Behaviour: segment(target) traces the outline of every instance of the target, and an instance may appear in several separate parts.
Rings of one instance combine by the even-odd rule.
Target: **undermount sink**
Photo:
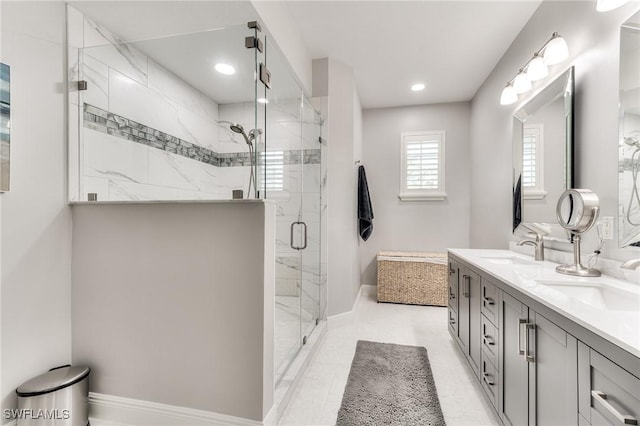
[[[502,265],[534,265],[534,262],[523,259],[517,257],[507,256],[487,256],[481,258],[491,263]]]
[[[596,282],[592,283],[556,281],[537,281],[537,282],[576,300],[599,309],[604,309],[618,311],[632,311],[636,312],[640,311],[640,293],[632,292],[617,288],[601,283]]]

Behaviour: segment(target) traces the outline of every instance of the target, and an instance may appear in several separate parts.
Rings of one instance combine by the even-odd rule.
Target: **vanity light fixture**
[[[515,90],[512,84],[513,83],[508,83],[506,87],[503,89],[500,101],[501,106],[502,105],[509,105],[515,103],[518,99],[518,95]]]
[[[608,11],[613,10],[626,4],[629,0],[597,0],[596,9],[599,12],[604,12]]]
[[[513,83],[513,88],[517,94],[524,93],[528,91],[532,88],[531,80],[527,74],[521,69],[514,79],[512,85]]]
[[[235,74],[235,68],[232,66],[228,64],[222,63],[217,63],[214,68],[218,72],[225,75],[231,75]]]
[[[421,83],[416,83],[411,86],[411,90],[414,91],[421,91],[425,89],[425,84]]]
[[[509,105],[518,101],[518,94],[524,93],[531,90],[532,86],[531,82],[539,80],[548,75],[548,65],[553,65],[561,62],[567,59],[569,55],[568,47],[566,41],[555,31],[551,37],[533,56],[519,71],[517,75],[511,80],[503,90],[500,100],[501,105]]]

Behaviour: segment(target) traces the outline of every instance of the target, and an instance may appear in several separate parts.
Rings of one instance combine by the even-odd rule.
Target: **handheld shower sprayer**
[[[251,129],[247,135],[242,125],[238,123],[230,123],[230,129],[235,133],[242,135],[247,144],[249,148],[250,166],[250,173],[248,190],[248,194],[252,193],[251,192],[251,187],[253,184],[254,192],[254,197],[257,198],[257,191],[256,180],[254,170],[254,151],[253,142],[257,137],[263,133],[262,129]]]

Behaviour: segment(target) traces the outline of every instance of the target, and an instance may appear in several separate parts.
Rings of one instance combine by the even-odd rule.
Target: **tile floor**
[[[306,425],[334,425],[358,339],[392,343],[423,346],[427,349],[443,413],[448,426],[465,425],[499,425],[472,372],[447,331],[447,310],[443,307],[412,306],[382,303],[378,304],[373,293],[364,292],[357,304],[353,324],[329,328],[307,370],[303,374],[300,384],[279,421],[279,425],[301,426]]]

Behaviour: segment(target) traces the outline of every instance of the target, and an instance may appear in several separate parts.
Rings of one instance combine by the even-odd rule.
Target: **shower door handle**
[[[297,221],[292,223],[291,222],[290,231],[290,247],[296,250],[301,250],[306,249],[307,245],[307,226],[305,222]],[[303,230],[303,237],[304,237],[302,246],[298,246],[294,245],[294,229],[296,225],[301,225],[304,227]]]

